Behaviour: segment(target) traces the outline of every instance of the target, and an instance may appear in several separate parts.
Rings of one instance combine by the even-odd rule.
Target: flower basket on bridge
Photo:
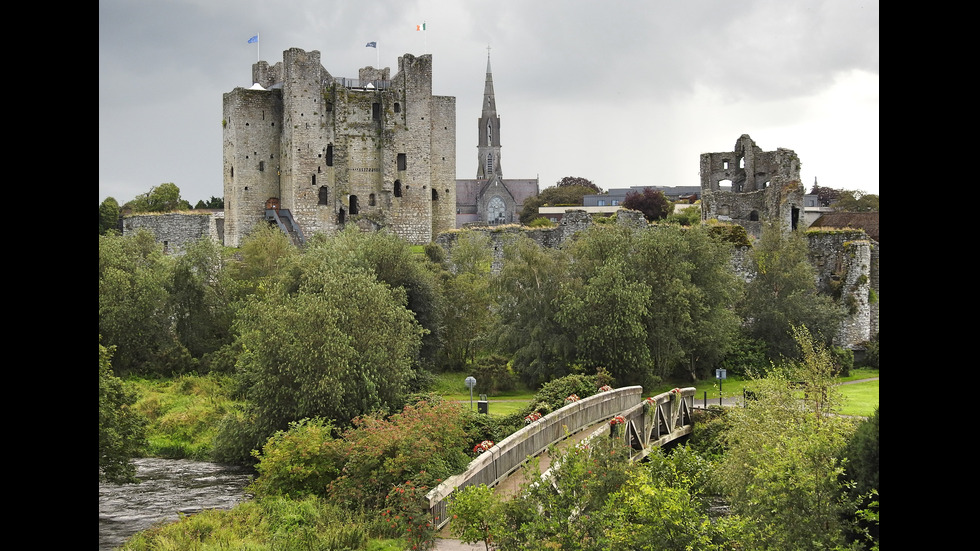
[[[612,387],[608,385],[604,385],[598,389],[598,392],[604,392],[611,391],[612,389]]]
[[[625,417],[621,415],[617,415],[609,421],[610,427],[610,435],[613,437],[618,437],[622,432],[622,427],[625,425],[626,421]]]
[[[534,412],[524,417],[525,424],[530,424],[542,418],[542,414],[538,412]]]
[[[566,397],[565,401],[571,403],[579,401],[581,399],[576,395],[578,394],[572,394],[567,397]]]
[[[494,441],[485,440],[475,446],[473,450],[475,453],[479,454],[489,450],[494,445]]]

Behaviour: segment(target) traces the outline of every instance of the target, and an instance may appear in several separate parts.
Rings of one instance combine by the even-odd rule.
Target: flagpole
[[[259,33],[256,34],[257,40],[256,39],[257,49],[257,62],[261,61],[260,50],[260,37]]]

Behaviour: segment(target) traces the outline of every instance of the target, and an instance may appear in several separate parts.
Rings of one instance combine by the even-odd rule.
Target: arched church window
[[[505,202],[498,196],[494,196],[487,204],[487,220],[488,224],[500,224],[505,222],[506,212]]]
[[[488,153],[487,158],[486,170],[488,178],[493,172],[493,155],[492,153]]]

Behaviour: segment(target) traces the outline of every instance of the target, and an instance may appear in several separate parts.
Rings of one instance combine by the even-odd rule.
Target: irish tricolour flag
[[[424,21],[422,24],[418,24],[416,30],[419,31],[425,31],[426,29],[426,25]]]

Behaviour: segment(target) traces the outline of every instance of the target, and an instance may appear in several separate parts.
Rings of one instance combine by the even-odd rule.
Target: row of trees
[[[344,425],[360,413],[400,407],[407,392],[424,389],[431,371],[471,369],[480,358],[496,354],[506,360],[487,363],[490,377],[513,374],[534,387],[562,375],[606,369],[619,383],[650,385],[667,376],[705,377],[715,365],[748,346],[765,349],[773,359],[792,350],[791,325],[805,323],[825,342],[835,333],[841,312],[830,300],[817,295],[801,236],[770,229],[752,252],[758,275],[747,285],[731,269],[731,243],[707,227],[659,226],[637,231],[613,225],[597,225],[560,250],[544,248],[521,236],[505,245],[502,271],[491,274],[492,248],[485,234],[464,231],[448,257],[441,247],[430,244],[423,255],[392,234],[349,231],[333,236],[315,235],[303,250],[295,248],[284,234],[270,227],[259,228],[238,250],[226,250],[206,239],[193,244],[180,256],[165,256],[151,234],[100,236],[99,281],[99,329],[103,344],[116,347],[112,365],[117,375],[220,371],[236,374],[250,408],[227,422],[225,450],[239,458],[289,423],[307,417],[323,417]]]

